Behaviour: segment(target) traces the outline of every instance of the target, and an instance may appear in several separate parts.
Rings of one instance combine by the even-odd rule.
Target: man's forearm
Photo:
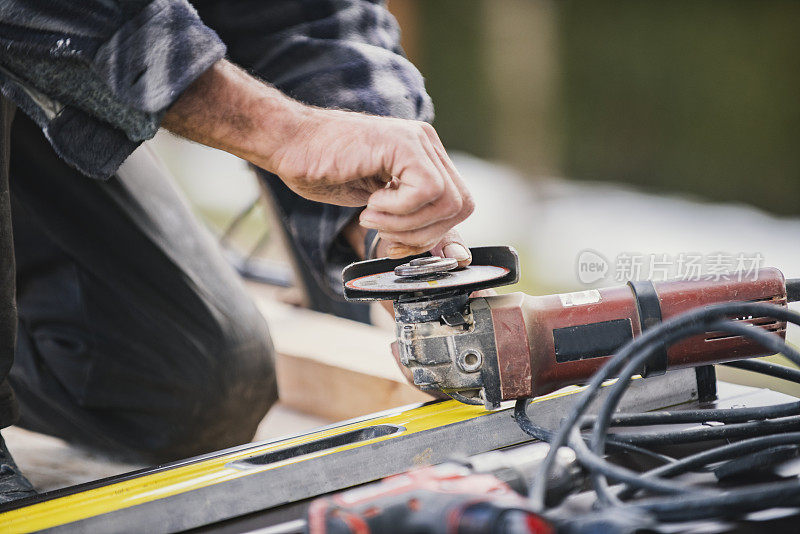
[[[167,111],[162,124],[173,132],[206,145],[225,150],[277,175],[292,191],[309,200],[345,206],[366,206],[359,220],[361,226],[378,230],[389,256],[399,257],[430,250],[453,228],[473,211],[472,198],[431,125],[422,122],[307,106],[288,97],[225,60],[220,60],[194,82]]]
[[[162,126],[179,135],[202,144],[227,151],[270,171],[274,170],[271,156],[280,146],[281,142],[294,135],[302,120],[305,106],[287,97],[276,89],[254,78],[238,67],[226,60],[220,60],[199,77],[178,99],[168,110],[163,119]]]

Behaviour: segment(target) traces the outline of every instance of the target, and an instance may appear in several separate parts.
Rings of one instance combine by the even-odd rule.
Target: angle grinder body
[[[496,408],[502,401],[543,395],[567,385],[585,382],[624,344],[663,321],[694,308],[728,302],[760,302],[787,306],[787,284],[780,270],[768,267],[751,273],[733,273],[706,280],[642,281],[620,286],[545,296],[533,296],[522,293],[480,297],[476,291],[516,283],[520,277],[517,253],[511,247],[480,247],[472,249],[473,264],[460,270],[444,259],[421,256],[399,260],[382,259],[351,264],[343,272],[345,295],[350,300],[394,300],[397,341],[392,349],[414,383],[423,390],[439,390],[462,402]],[[686,339],[652,356],[641,370],[641,376],[656,375],[672,369],[724,362],[765,355],[765,348],[743,337],[719,332],[709,332]],[[786,323],[767,317],[737,317],[737,321],[753,324],[785,339]]]

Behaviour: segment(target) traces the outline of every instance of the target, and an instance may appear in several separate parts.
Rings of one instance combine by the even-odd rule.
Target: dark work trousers
[[[8,175],[9,153],[9,133],[15,108],[11,102],[0,95],[0,428],[13,424],[17,417],[17,406],[8,381],[7,377],[13,361],[17,322],[15,303],[15,266],[11,220],[11,208]]]
[[[209,233],[200,226],[156,158],[144,147],[135,152],[112,179],[106,182],[89,179],[62,163],[36,126],[25,116],[17,113],[11,131],[10,200],[17,271],[17,346],[9,378],[18,402],[20,426],[125,457],[154,461],[177,459],[250,441],[258,424],[277,397],[272,345],[263,319]],[[9,366],[13,280],[7,209],[0,203],[2,246],[3,349],[0,372]]]

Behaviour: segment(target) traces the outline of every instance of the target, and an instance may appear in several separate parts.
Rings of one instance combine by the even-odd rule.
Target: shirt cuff
[[[149,113],[157,113],[168,108],[190,84],[214,63],[225,56],[226,48],[216,33],[204,24],[193,7],[186,0],[154,0],[133,18],[127,21],[98,50],[92,63],[92,68],[106,83],[108,87],[118,99],[136,109]]]

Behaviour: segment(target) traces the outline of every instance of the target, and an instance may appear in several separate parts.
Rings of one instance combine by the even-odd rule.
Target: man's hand
[[[445,239],[451,229],[471,214],[475,204],[432,127],[422,122],[311,107],[290,99],[275,89],[253,78],[227,61],[222,60],[210,68],[177,100],[164,117],[163,125],[178,134],[201,143],[228,151],[278,175],[293,191],[306,198],[321,202],[351,206],[367,205],[360,218],[361,226],[378,229],[388,257],[401,257],[430,250]]]
[[[435,246],[430,249],[431,254],[436,256],[453,258],[457,260],[460,266],[467,266],[471,261],[471,255],[469,249],[456,229],[450,229]],[[366,229],[356,221],[353,221],[343,229],[343,235],[348,243],[355,251],[360,258],[367,259],[364,241]],[[381,240],[378,244],[374,254],[374,258],[381,258],[388,257],[390,248],[397,245]]]
[[[373,116],[341,111],[308,108],[303,111],[305,118],[295,135],[280,147],[274,157],[274,171],[297,193],[307,198],[324,202],[355,206],[368,205],[359,218],[362,227],[377,229],[386,247],[386,254],[391,257],[400,257],[427,251],[436,246],[450,229],[470,215],[474,206],[471,196],[445,151],[433,127],[423,122]]]

